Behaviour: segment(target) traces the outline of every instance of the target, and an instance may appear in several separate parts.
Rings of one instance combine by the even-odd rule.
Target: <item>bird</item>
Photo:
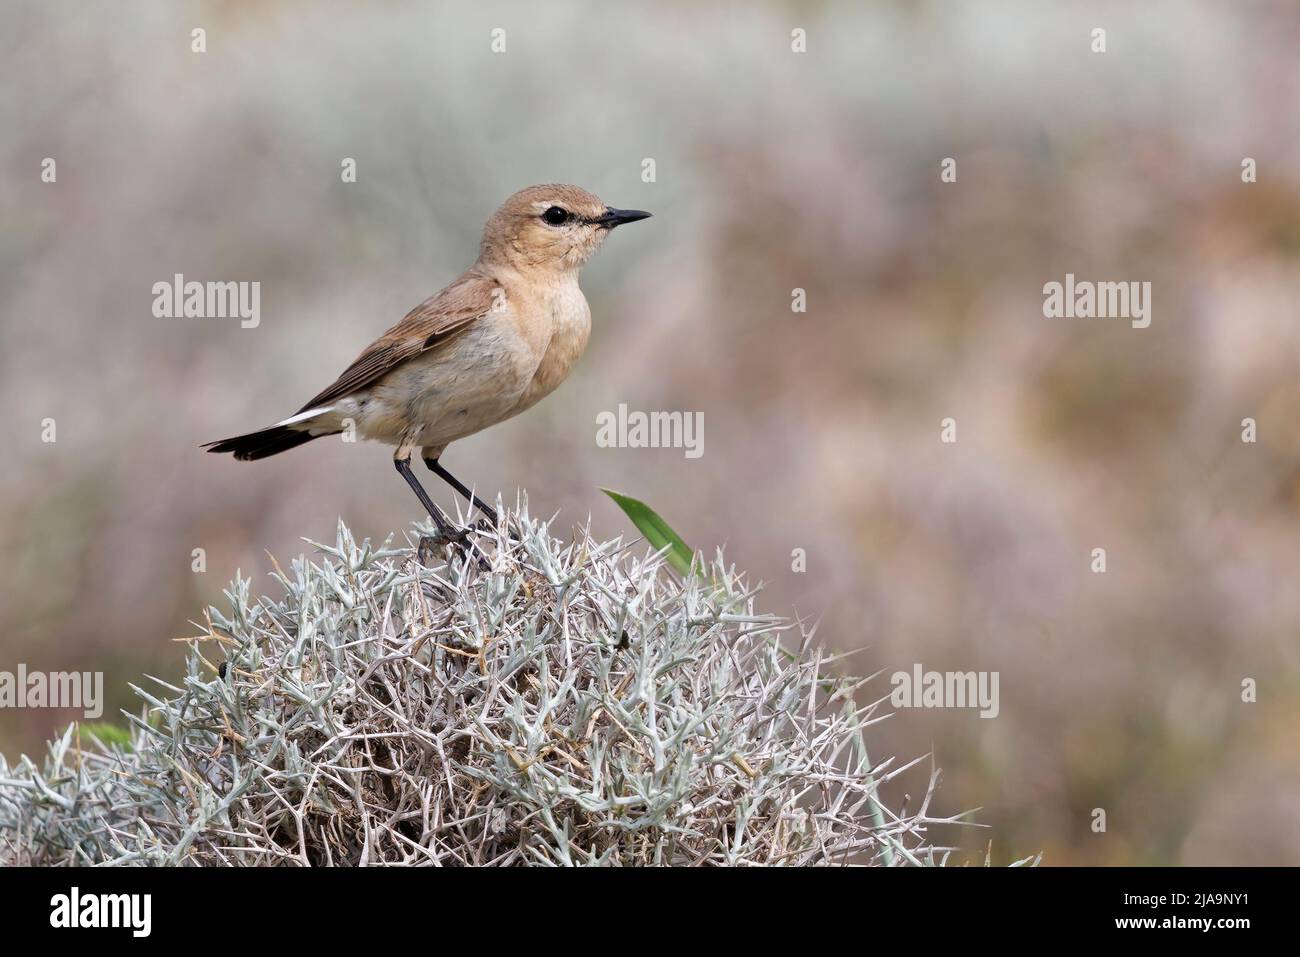
[[[411,310],[365,349],[336,379],[292,415],[266,428],[202,445],[209,453],[231,453],[240,461],[257,460],[284,452],[323,436],[346,432],[394,446],[393,464],[437,526],[439,541],[463,544],[465,537],[431,500],[411,468],[411,455],[418,449],[425,464],[495,526],[499,516],[439,463],[447,445],[526,411],[562,383],[586,348],[591,326],[591,311],[578,283],[580,271],[615,227],[651,217],[647,211],[610,207],[591,192],[570,184],[531,185],[511,195],[485,222],[477,260],[461,276]]]

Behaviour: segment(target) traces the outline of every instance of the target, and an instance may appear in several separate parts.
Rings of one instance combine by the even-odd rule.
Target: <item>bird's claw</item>
[[[426,559],[432,558],[436,550],[450,544],[463,552],[469,547],[469,539],[468,534],[465,530],[441,529],[434,534],[421,536],[418,542],[417,555],[422,564],[430,564]]]
[[[464,557],[469,556],[474,548],[467,529],[448,528],[439,529],[435,534],[423,536],[419,539],[416,552],[418,561],[425,566],[430,565],[436,549],[448,545],[452,546]],[[481,570],[488,570],[491,566],[480,552],[476,557]]]

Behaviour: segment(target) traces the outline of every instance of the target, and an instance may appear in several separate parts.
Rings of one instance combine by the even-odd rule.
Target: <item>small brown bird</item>
[[[577,282],[580,270],[615,226],[648,218],[651,213],[609,207],[593,194],[573,185],[532,186],[511,196],[486,222],[477,261],[459,278],[414,309],[372,344],[330,385],[290,417],[266,429],[204,445],[210,453],[232,453],[240,460],[260,459],[345,430],[396,446],[394,464],[438,527],[441,540],[463,540],[463,535],[430,499],[409,466],[412,451],[418,447],[427,466],[496,524],[496,513],[438,463],[448,444],[525,411],[556,388],[566,377],[585,348],[590,330],[590,310]]]

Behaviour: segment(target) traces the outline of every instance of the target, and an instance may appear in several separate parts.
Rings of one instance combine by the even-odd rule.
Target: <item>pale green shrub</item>
[[[445,554],[422,565],[419,549],[359,545],[340,522],[336,544],[276,575],[282,596],[254,598],[246,578],[231,585],[228,611],[209,610],[179,686],[156,680],[136,690],[147,706],[131,722],[129,743],[98,743],[74,727],[51,745],[43,763],[0,764],[0,860],[12,864],[366,865],[935,863],[943,858],[927,841],[929,794],[908,814],[886,808],[876,789],[891,776],[891,761],[870,765],[863,730],[883,716],[856,702],[865,682],[839,677],[800,624],[755,612],[753,591],[720,557],[698,575],[677,576],[658,557],[581,531],[564,543],[525,511],[506,517],[513,534],[479,533],[485,563]]]

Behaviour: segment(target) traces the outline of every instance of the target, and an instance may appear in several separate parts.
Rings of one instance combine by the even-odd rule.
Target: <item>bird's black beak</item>
[[[611,229],[619,225],[650,218],[652,214],[641,210],[621,209],[609,207],[602,216],[591,221],[595,224],[604,228]]]

